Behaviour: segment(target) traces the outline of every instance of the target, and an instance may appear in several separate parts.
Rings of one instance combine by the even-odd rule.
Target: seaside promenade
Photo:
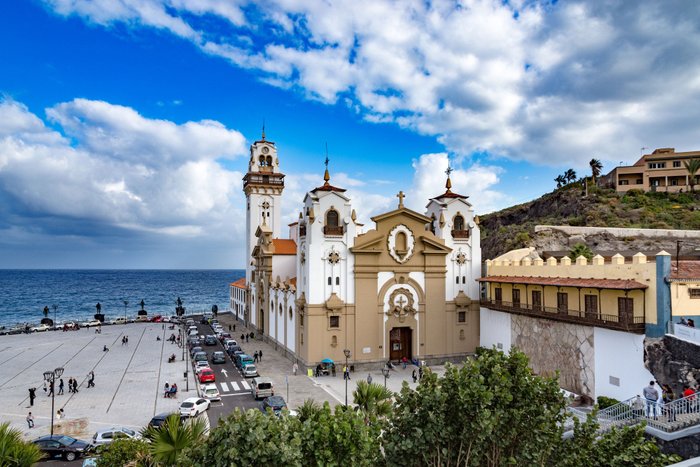
[[[55,431],[88,440],[96,430],[113,426],[123,426],[138,430],[147,424],[154,414],[176,410],[181,401],[198,393],[190,371],[189,391],[184,377],[185,363],[182,359],[182,349],[166,340],[173,331],[158,323],[136,323],[124,325],[103,326],[101,334],[95,333],[95,327],[66,332],[58,331],[18,335],[0,336],[0,420],[7,421],[24,432],[28,440],[50,432],[51,399],[43,389],[43,373],[63,366],[64,394],[58,396],[58,383],[56,389],[54,414],[60,409],[64,410],[66,418],[54,421]],[[179,392],[177,399],[163,398],[162,388],[166,382],[178,384]],[[79,386],[76,394],[68,392],[68,379],[76,378]],[[29,429],[25,419],[30,410],[35,418],[35,428]],[[34,406],[30,407],[28,388],[37,387]],[[92,370],[95,374],[95,387],[87,388],[88,374]],[[166,363],[172,352],[178,357],[175,363]],[[123,336],[128,336],[128,344],[122,344]],[[105,345],[109,350],[103,351]]]

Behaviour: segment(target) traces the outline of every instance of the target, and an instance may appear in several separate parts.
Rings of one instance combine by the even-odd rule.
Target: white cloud
[[[311,2],[300,0],[271,0],[264,2],[209,0],[44,0],[58,14],[80,16],[93,23],[107,25],[118,23],[163,29],[189,40],[206,52],[258,73],[260,79],[274,86],[300,89],[307,97],[330,103],[340,100],[371,122],[392,122],[421,133],[436,136],[453,153],[468,154],[476,150],[545,164],[584,166],[593,154],[607,161],[633,160],[639,147],[676,146],[689,149],[697,145],[695,122],[700,118],[700,5],[681,1],[572,1],[568,2],[479,0],[452,1],[354,0]],[[216,29],[209,17],[219,18],[229,27]]]

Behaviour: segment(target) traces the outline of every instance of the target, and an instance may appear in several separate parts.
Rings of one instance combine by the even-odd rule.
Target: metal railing
[[[644,316],[632,316],[583,311],[564,308],[552,307],[545,307],[538,305],[515,303],[500,300],[488,299],[481,299],[480,304],[491,309],[512,313],[549,319],[570,322],[638,333],[645,333],[645,321]]]

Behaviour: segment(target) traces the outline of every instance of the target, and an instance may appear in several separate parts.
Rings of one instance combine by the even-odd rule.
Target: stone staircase
[[[598,412],[596,418],[599,425],[599,432],[603,433],[613,428],[635,425],[642,422],[646,422],[645,431],[649,434],[668,441],[700,433],[700,395],[692,395],[666,404],[655,402],[647,405],[647,401],[638,396],[626,400]],[[573,436],[574,418],[584,422],[591,411],[578,408],[569,408],[568,411],[570,416],[564,426],[565,432],[565,437]]]

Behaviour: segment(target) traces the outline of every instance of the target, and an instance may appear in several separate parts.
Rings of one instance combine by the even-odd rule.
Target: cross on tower
[[[445,172],[448,177],[450,177],[450,176],[453,171],[453,170],[448,164],[448,167],[446,171]]]
[[[399,209],[404,208],[403,200],[405,196],[405,194],[401,191],[396,195],[399,199],[399,203],[398,207]]]

